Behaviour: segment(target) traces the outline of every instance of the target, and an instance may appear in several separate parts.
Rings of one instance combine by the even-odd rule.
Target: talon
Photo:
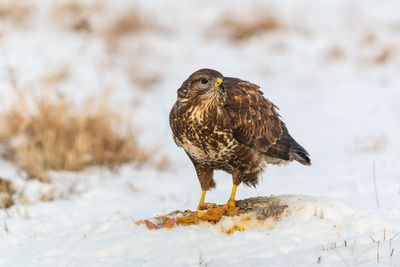
[[[236,200],[229,200],[223,207],[226,209],[232,208],[236,208],[235,201]]]

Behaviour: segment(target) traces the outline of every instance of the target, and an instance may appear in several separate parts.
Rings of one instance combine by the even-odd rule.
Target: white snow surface
[[[167,156],[170,164],[166,170],[158,170],[152,166],[125,165],[113,171],[98,167],[76,173],[54,172],[51,185],[24,179],[24,174],[7,161],[0,160],[0,177],[11,181],[24,198],[6,211],[0,211],[0,265],[5,266],[357,266],[400,266],[400,217],[400,104],[400,3],[394,0],[280,1],[176,1],[147,0],[139,1],[76,1],[87,6],[83,15],[91,24],[92,32],[77,32],[68,28],[76,17],[55,15],[55,7],[69,1],[20,1],[32,10],[21,24],[0,14],[0,89],[2,110],[13,103],[18,96],[14,87],[35,91],[53,90],[77,101],[103,94],[108,89],[111,106],[132,121],[139,131],[141,145],[158,148],[158,154]],[[200,196],[200,187],[193,167],[185,153],[174,145],[168,123],[168,113],[176,98],[176,90],[191,73],[202,67],[215,68],[226,76],[242,78],[260,85],[264,95],[276,104],[291,134],[311,154],[312,166],[306,167],[296,163],[281,167],[268,165],[257,188],[238,187],[237,199],[259,196],[280,195],[288,204],[292,215],[279,221],[273,228],[253,229],[228,235],[220,232],[217,227],[192,226],[155,230],[135,225],[136,221],[179,210],[195,208]],[[231,13],[245,22],[260,15],[272,14],[283,25],[276,31],[263,32],[239,42],[232,41],[224,30],[216,26],[219,20]],[[121,38],[115,51],[106,44],[104,33],[114,20],[132,8],[137,8],[149,27]],[[232,184],[228,173],[215,172],[217,188],[207,193],[206,202],[224,203],[229,196]],[[44,86],[46,77],[67,68],[69,75],[65,80]],[[142,79],[159,77],[146,88],[131,81],[131,71]],[[53,202],[41,202],[39,196],[50,193],[58,197]],[[2,0],[0,6],[12,5],[12,0]],[[334,49],[341,51],[338,56],[329,56]],[[374,176],[376,181],[377,198],[375,194]]]

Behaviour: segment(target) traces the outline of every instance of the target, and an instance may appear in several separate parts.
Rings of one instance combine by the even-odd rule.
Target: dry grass
[[[68,67],[66,66],[64,66],[64,67],[56,71],[47,73],[42,79],[42,81],[45,85],[49,86],[53,86],[55,84],[65,81],[70,75],[70,71]]]
[[[264,11],[265,12],[255,12],[256,15],[251,18],[247,19],[243,18],[243,16],[233,14],[225,15],[217,24],[213,29],[221,29],[225,33],[227,33],[229,38],[234,41],[242,41],[253,37],[262,33],[274,31],[281,29],[283,26],[279,20],[273,15],[269,13]]]
[[[103,165],[112,168],[121,164],[134,161],[142,163],[150,160],[150,154],[137,145],[135,133],[131,127],[122,128],[117,126],[123,125],[123,120],[105,105],[95,111],[91,111],[89,106],[77,107],[61,97],[36,97],[32,102],[33,108],[28,108],[28,102],[26,98],[5,112],[2,116],[0,124],[0,133],[5,145],[4,157],[15,162],[28,174],[29,178],[36,178],[43,182],[49,182],[51,178],[46,174],[46,170],[63,170],[78,171],[92,165]],[[114,129],[123,129],[123,134]]]
[[[357,151],[364,152],[375,152],[385,150],[388,146],[388,139],[386,135],[382,135],[380,136],[374,137],[370,137],[366,140],[362,139],[356,139],[355,142],[355,146]]]
[[[15,191],[11,183],[8,181],[0,177],[0,209],[6,209],[13,205],[14,203],[13,198],[12,198],[15,193]]]
[[[71,1],[64,3],[54,3],[52,13],[54,21],[59,25],[64,28],[79,32],[92,32],[92,24],[91,19],[93,15],[102,16],[104,12],[104,8],[101,3],[91,3],[93,4],[82,3],[78,1]]]
[[[378,64],[382,64],[387,63],[390,59],[394,57],[395,53],[395,51],[393,48],[389,47],[383,47],[375,57],[375,62]]]
[[[132,85],[137,86],[137,88],[145,90],[151,89],[158,85],[162,79],[162,75],[159,73],[153,73],[150,71],[145,71],[142,69],[138,69],[135,64],[135,67],[132,67],[128,68],[127,75]]]
[[[362,43],[366,45],[373,45],[377,43],[378,39],[375,33],[373,32],[369,32],[369,34],[368,32],[364,38],[363,37]]]
[[[329,48],[326,53],[325,58],[328,61],[333,61],[343,59],[345,56],[345,52],[343,48],[335,45]]]
[[[78,31],[91,31],[92,27],[91,19],[99,18],[104,22],[105,20],[106,29],[95,29],[98,33],[104,31],[109,38],[117,38],[134,33],[144,28],[146,24],[143,20],[138,8],[134,7],[128,9],[119,16],[115,17],[107,13],[104,6],[100,3],[85,4],[78,1],[70,1],[66,3],[54,4],[52,14],[55,21],[60,25]]]
[[[373,142],[367,149],[371,151],[378,151],[386,149],[388,145],[388,140],[387,136],[383,135],[378,137],[374,140],[372,140]]]
[[[13,1],[4,2],[0,2],[0,21],[5,20],[9,20],[18,23],[22,23],[30,16],[31,12],[31,7],[22,1],[20,0],[11,0]]]
[[[110,26],[108,30],[108,34],[115,38],[116,38],[128,35],[137,32],[145,27],[145,24],[142,19],[138,10],[134,8],[128,10],[115,20]]]
[[[144,20],[142,15],[137,8],[132,8],[127,10],[113,21],[111,21],[108,28],[104,31],[103,36],[108,48],[108,51],[112,53],[118,50],[118,43],[121,38],[137,33],[149,27],[149,26]]]
[[[147,12],[143,12],[138,6],[132,6],[124,10],[120,13],[109,13],[106,7],[101,2],[86,3],[82,3],[76,0],[72,0],[65,3],[55,3],[52,7],[51,14],[55,24],[64,29],[71,30],[75,32],[92,34],[97,36],[104,40],[108,50],[108,52],[113,53],[119,51],[121,41],[125,37],[132,36],[142,31],[151,29],[160,28],[154,24],[155,19],[152,15],[151,20],[146,20]]]
[[[329,251],[333,250],[336,254],[341,260],[344,266],[360,266],[365,264],[374,262],[378,263],[382,263],[388,266],[392,265],[394,252],[393,241],[396,240],[400,233],[396,233],[390,237],[386,235],[386,228],[383,231],[383,238],[375,238],[370,235],[371,243],[363,241],[361,245],[358,236],[355,236],[353,240],[350,239],[344,240],[344,244],[337,244],[336,242],[330,243],[329,242],[326,246],[322,246],[322,251]],[[321,258],[322,256],[318,257]]]
[[[373,32],[368,32],[361,41],[361,46],[363,46],[366,51],[364,61],[370,64],[371,63],[379,65],[383,65],[392,61],[397,57],[397,51],[396,47],[382,40],[377,34]]]

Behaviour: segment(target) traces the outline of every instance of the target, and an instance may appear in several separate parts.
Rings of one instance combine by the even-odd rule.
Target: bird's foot
[[[235,200],[229,200],[228,203],[222,206],[219,206],[215,203],[200,203],[196,211],[186,210],[184,217],[177,217],[177,224],[190,225],[197,224],[201,221],[217,222],[220,221],[223,216],[234,216],[239,215],[239,209],[235,205]],[[234,229],[237,230],[239,229]]]
[[[225,215],[228,216],[234,216],[239,215],[239,209],[235,204],[235,200],[229,200],[223,207],[225,210]]]
[[[228,203],[223,206],[225,209],[233,208],[236,208],[235,202],[236,201],[231,199],[227,202]]]
[[[182,217],[177,217],[177,224],[189,225],[198,224],[199,224],[200,219],[202,221],[207,221],[218,222],[226,212],[225,208],[221,207],[214,203],[204,203],[200,204],[196,211],[187,210],[185,211],[185,215]]]

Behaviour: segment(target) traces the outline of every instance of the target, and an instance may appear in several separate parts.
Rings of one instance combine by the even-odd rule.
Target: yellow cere
[[[219,79],[218,77],[217,82],[215,85],[207,87],[210,88],[218,88],[219,86],[223,81],[220,77]]]

